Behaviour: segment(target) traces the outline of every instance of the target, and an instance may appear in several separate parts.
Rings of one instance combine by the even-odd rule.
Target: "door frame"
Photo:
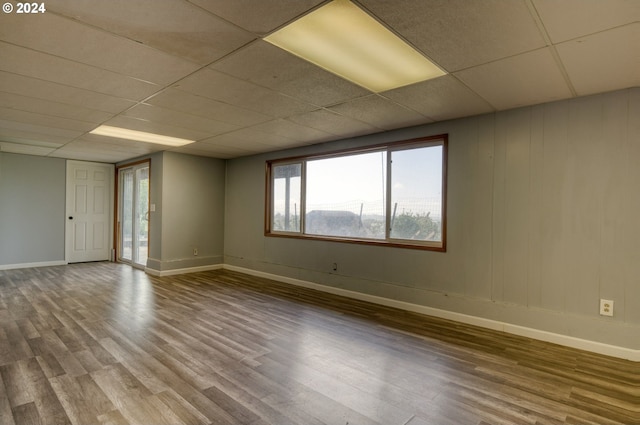
[[[150,158],[140,160],[115,166],[115,178],[113,179],[115,189],[114,194],[113,223],[112,227],[113,231],[112,247],[113,245],[113,262],[120,262],[120,241],[119,239],[121,234],[119,217],[120,213],[119,209],[120,207],[119,203],[120,189],[119,175],[120,169],[134,167],[142,164],[146,164],[149,170],[149,202],[151,205],[151,178],[152,174]],[[151,220],[151,215],[150,213],[148,221],[149,225],[148,240],[147,238],[148,249],[150,249],[151,231],[150,233],[151,228],[150,224]],[[133,267],[141,267],[132,261],[130,262],[125,262]]]
[[[109,173],[107,179],[109,183],[109,197],[108,214],[110,214],[113,219],[114,193],[114,165],[107,163],[66,159],[65,164],[65,238],[64,242],[65,250],[65,263],[69,265],[71,258],[70,252],[71,248],[68,243],[68,238],[69,224],[67,206],[68,198],[69,194],[67,192],[69,182],[68,181],[69,164],[80,164],[101,166],[109,169]],[[109,239],[108,254],[108,260],[113,262],[114,248],[113,241]],[[113,220],[107,219],[109,225],[108,234],[113,231]]]

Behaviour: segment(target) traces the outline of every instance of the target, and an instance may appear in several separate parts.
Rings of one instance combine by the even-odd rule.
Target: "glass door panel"
[[[136,221],[137,227],[135,235],[135,241],[134,245],[135,249],[134,262],[142,266],[146,266],[148,251],[149,198],[149,167],[144,167],[136,170],[137,195],[136,200]]]
[[[118,170],[120,183],[119,192],[119,251],[118,260],[145,268],[148,256],[149,203],[149,165],[145,163]]]
[[[120,240],[121,244],[120,249],[120,259],[132,261],[133,259],[132,253],[133,235],[133,176],[134,178],[133,169],[120,170],[121,192],[121,212],[120,216],[121,230]]]

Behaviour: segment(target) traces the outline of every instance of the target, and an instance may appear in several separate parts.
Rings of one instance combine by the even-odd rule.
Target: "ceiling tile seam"
[[[84,66],[119,76],[124,77],[141,82],[147,84],[156,86],[160,86],[163,84],[156,83],[142,79],[129,75],[114,71],[91,64],[79,61],[62,56],[43,51],[29,47],[17,44],[3,40],[0,40],[0,43],[13,46],[18,48],[27,50],[41,54],[51,57],[59,59],[75,64]],[[99,92],[97,93],[105,94],[113,96],[112,94]],[[29,77],[28,75],[18,74],[24,76]],[[52,82],[49,80],[44,80],[48,81]]]
[[[3,121],[20,124],[37,128],[41,128],[65,131],[76,133],[84,134],[84,131],[76,129],[65,127],[51,125],[45,124],[36,124],[32,122],[28,122],[15,119],[8,119],[0,118],[0,121]],[[35,133],[40,133],[46,135],[49,133],[44,133],[32,130],[28,131]],[[45,115],[33,113],[36,115],[44,116]],[[75,121],[70,119],[66,119],[69,121]],[[51,136],[55,136],[55,134],[51,134]]]
[[[291,19],[281,24],[277,27],[260,38],[264,38],[278,31],[292,23],[317,10],[332,2],[334,0],[325,0],[314,6],[309,8],[303,12]],[[355,1],[351,0],[352,2],[356,3]]]
[[[258,39],[262,37],[262,35],[254,32],[242,27],[236,23],[205,8],[199,5],[194,3],[190,0],[184,0],[184,2],[195,8],[199,9],[203,12],[216,18],[232,26],[236,29],[251,35]]]
[[[147,102],[156,96],[161,94],[170,89],[173,89],[185,94],[203,99],[207,101],[214,102],[239,109],[249,112],[259,114],[269,118],[266,122],[273,120],[271,119],[283,118],[270,115],[241,106],[222,101],[198,94],[186,91],[173,86],[179,82],[175,82],[161,90],[151,95],[137,104],[120,113],[121,114],[125,113],[136,106],[142,104],[154,107],[156,107],[156,105]],[[176,111],[196,117],[238,126],[237,124],[232,124],[227,122],[205,117],[181,110]],[[157,106],[165,109],[172,110],[170,107]]]
[[[61,145],[61,144],[53,142],[48,142],[40,140],[34,140],[18,137],[14,138],[4,138],[0,139],[0,143],[4,143],[25,146],[34,146],[46,148],[51,149],[55,149]],[[21,141],[15,141],[19,139]]]
[[[493,109],[492,113],[497,112],[499,109],[487,99],[468,85],[460,78],[454,73],[451,74],[452,79],[453,78],[459,83],[466,88],[480,99],[486,103],[489,107]],[[435,123],[439,120],[434,120]],[[466,68],[469,69],[473,69],[471,68]]]
[[[91,112],[99,112],[107,114],[112,114],[114,117],[117,113],[110,112],[98,110],[77,105],[69,104],[64,103],[46,99],[30,96],[4,91],[0,91],[0,94],[4,93],[5,94],[13,95],[26,98],[32,100],[37,100],[65,106],[70,106],[84,109]],[[55,115],[45,114],[40,112],[36,112],[18,108],[12,106],[10,107],[6,107],[0,106],[0,108],[8,109],[13,110],[40,115],[53,118],[58,118],[67,119],[84,123],[91,124],[95,124],[94,122],[82,120],[83,119],[71,118],[60,115]]]
[[[552,55],[554,61],[573,97],[577,97],[577,92],[563,63],[556,49],[555,45],[552,41],[541,17],[537,9],[533,3],[533,0],[527,0],[526,3],[528,10],[534,21],[539,32],[543,38]]]
[[[281,119],[298,126],[307,128],[323,132],[328,136],[332,136],[332,134],[308,126],[304,126],[296,123],[285,118],[281,118],[272,120],[260,123],[245,127],[225,133],[226,134],[235,132],[239,131],[250,130],[259,133],[263,133],[267,135],[276,136],[285,139],[289,140],[296,143],[305,143],[298,139],[291,138],[290,136],[285,136],[281,134],[274,131],[267,131],[262,129],[256,128],[262,125],[272,122],[276,122]],[[224,134],[219,134],[212,137],[222,136]],[[257,143],[262,143],[258,141]]]
[[[585,34],[569,39],[554,43],[556,46],[572,42],[580,41],[586,38],[597,35],[621,29],[627,27],[631,27],[635,25],[640,25],[640,21],[634,21],[636,22],[631,22],[604,29],[591,33]]]
[[[285,96],[287,98],[310,105],[317,109],[321,109],[323,106],[314,104],[294,96],[281,92],[246,79],[242,79],[232,74],[219,70],[211,68],[211,66],[231,55],[235,54],[249,47],[253,44],[260,41],[260,39],[254,39],[237,48],[221,57],[216,59],[185,75],[142,100],[136,102],[138,103],[120,112],[122,114],[133,108],[150,100],[154,97],[161,94],[171,88],[187,94],[210,100],[241,109],[252,112],[256,112],[272,118],[284,118],[268,114],[261,111],[249,109],[240,105],[198,94],[196,94],[173,86],[179,85],[180,82],[205,69],[209,69],[215,72],[219,72],[234,79],[265,89],[274,94]],[[189,113],[190,115],[197,116]]]
[[[177,55],[168,51],[161,49],[137,39],[128,37],[117,32],[110,31],[104,28],[76,18],[54,11],[47,10],[47,13],[51,13],[64,19],[73,21],[79,24],[102,33],[110,35],[117,38],[131,42],[138,46],[142,46],[147,49],[155,51],[172,58],[183,60],[199,67],[207,66],[207,64],[202,64],[194,61],[190,58]],[[206,12],[218,18],[223,19],[216,15],[209,12],[202,8]],[[241,30],[247,33],[254,34],[243,29]],[[186,2],[193,5],[190,1]]]
[[[249,83],[261,88],[266,89],[274,93],[286,96],[297,101],[305,103],[315,107],[319,109],[328,106],[333,106],[331,105],[323,105],[312,103],[308,101],[274,89],[271,87],[263,85],[249,79],[240,78],[235,75],[220,69],[214,68],[212,66],[219,62],[224,60],[230,56],[240,52],[263,40],[260,38],[249,42],[242,46],[218,59],[217,59],[206,66],[212,70],[241,81]],[[318,69],[323,71],[332,76],[337,76],[323,68],[316,66],[318,65],[310,64]],[[283,51],[295,58],[301,59],[284,49]],[[347,80],[342,77],[338,76],[339,79],[355,84]],[[368,91],[368,95],[374,93],[363,87],[362,88]],[[305,61],[305,63],[311,63],[306,61]]]
[[[425,51],[418,47],[399,32],[393,27],[385,22],[382,18],[379,17],[369,9],[357,0],[350,0],[354,3],[367,14],[381,24],[385,28],[401,40],[407,45],[417,52],[418,52],[438,68],[443,71],[447,75],[451,73],[446,69],[431,57],[429,53]]]
[[[162,121],[152,120],[147,119],[128,115],[121,115],[118,117],[148,123],[156,123],[161,124],[165,126],[181,130],[185,130],[193,132],[203,133],[207,133],[208,135],[204,137],[197,139],[192,140],[196,142],[212,137],[219,135],[219,133],[212,134],[206,131],[185,127],[181,125],[170,124]],[[166,135],[164,136],[177,137],[181,136]],[[109,120],[101,125],[105,125]]]
[[[588,37],[619,29],[628,26],[638,25],[639,21],[628,22],[598,30],[593,32],[586,33],[567,39],[556,42],[553,42],[547,32],[546,27],[535,6],[532,2],[534,0],[527,0],[527,5],[531,14],[535,21],[547,45],[554,45],[556,46],[565,43],[579,40]]]
[[[147,104],[146,102],[156,96],[164,92],[181,81],[194,74],[206,68],[210,65],[216,62],[218,60],[215,60],[210,63],[201,66],[197,69],[164,86],[154,93],[146,97],[141,100],[134,100],[135,104],[132,105],[116,114],[110,118],[97,125],[96,128],[107,123],[109,121],[117,117],[126,117],[125,113],[139,105],[143,104]],[[90,133],[91,132],[85,132],[79,136],[56,149],[56,150],[64,148],[67,145],[76,141]],[[252,42],[249,42],[234,51],[236,51]],[[159,84],[153,84],[159,86]]]
[[[493,64],[510,59],[516,58],[520,56],[532,53],[552,47],[552,46],[543,45],[531,49],[522,51],[502,57],[484,62],[476,64],[463,68],[458,69],[448,74],[448,75],[452,75],[484,66]]]
[[[344,114],[334,110],[330,109],[333,106],[328,106],[330,107],[325,107],[321,108],[326,111],[347,119],[359,122],[360,123],[365,124],[374,128],[382,132],[387,131],[389,131],[385,129],[377,126],[373,124]],[[345,103],[345,102],[341,102],[341,103],[334,105],[335,106]],[[352,100],[363,98],[359,97]],[[364,97],[371,96],[369,95],[365,96],[362,96]],[[346,102],[347,104],[349,101]]]
[[[50,84],[52,84],[66,88],[85,92],[91,94],[95,94],[103,96],[107,96],[114,99],[118,99],[123,100],[129,102],[138,102],[135,100],[121,97],[111,94],[107,94],[93,90],[78,87],[67,84],[30,76],[9,71],[2,70],[1,72],[17,76],[35,80]],[[84,107],[82,105],[77,103],[56,102],[65,105],[71,106]],[[86,108],[95,111],[109,113],[114,114],[114,112],[100,109]],[[50,99],[34,97],[37,99],[47,101],[51,101]],[[11,93],[18,95],[23,95],[19,93]],[[35,98],[31,96],[27,97]]]
[[[437,120],[423,113],[416,110],[410,106],[402,104],[395,100],[387,97],[382,93],[386,92],[381,92],[381,93],[377,93],[376,95],[389,102],[395,104],[395,105],[416,113],[432,122],[436,122]],[[420,83],[415,83],[418,84]]]
[[[295,117],[312,113],[323,111],[333,115],[336,115],[349,120],[357,121],[366,125],[371,126],[371,124],[363,122],[328,109],[326,108],[320,108],[313,111],[296,114],[291,115],[281,119],[283,119],[294,124],[314,130],[322,132],[332,137],[341,137],[340,134],[332,133],[329,132],[325,129],[321,128],[311,125],[307,124],[303,125],[293,120]],[[383,131],[382,129],[379,130]]]
[[[269,117],[278,118],[285,118],[279,115],[277,116],[264,112],[264,109],[250,109],[238,103],[230,103],[225,100],[204,95],[194,93],[191,91],[181,89],[179,85],[175,86],[181,81],[187,78],[188,76],[177,82],[173,83],[172,88],[180,92],[210,100],[217,102],[249,111],[256,112]],[[314,104],[296,97],[250,81],[238,78],[230,74],[217,70],[213,70],[215,71],[235,79],[244,83],[250,84],[258,88],[267,90],[272,94],[282,96],[288,99],[308,105],[314,108],[313,110],[321,109],[322,106]],[[202,71],[201,70],[195,71],[197,72]],[[285,115],[286,117],[291,115]]]

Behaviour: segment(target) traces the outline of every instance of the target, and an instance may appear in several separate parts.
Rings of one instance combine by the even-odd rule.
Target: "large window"
[[[321,155],[287,159],[267,162],[267,193],[266,235],[337,240],[360,243],[395,245],[423,249],[444,250],[446,230],[445,210],[447,136],[432,137]]]

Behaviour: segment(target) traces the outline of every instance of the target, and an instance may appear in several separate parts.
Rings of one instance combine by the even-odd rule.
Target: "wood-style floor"
[[[95,263],[46,268],[0,271],[0,425],[55,424],[188,424],[352,425],[499,424],[640,424],[639,364],[329,295],[227,271],[215,271],[156,279],[128,266],[110,263]]]

